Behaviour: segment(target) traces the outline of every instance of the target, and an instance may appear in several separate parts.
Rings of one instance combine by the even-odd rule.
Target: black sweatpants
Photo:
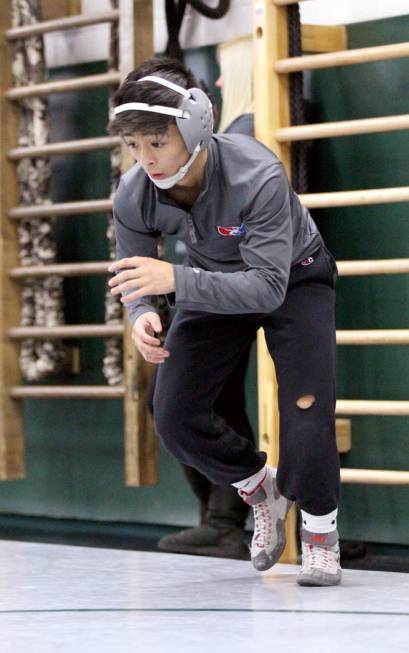
[[[268,348],[276,366],[280,419],[280,450],[277,481],[281,493],[307,512],[316,515],[326,514],[337,508],[339,488],[339,462],[335,434],[335,386],[336,358],[334,306],[335,298],[336,265],[331,253],[322,245],[307,265],[299,264],[291,268],[287,292],[283,304],[271,314],[222,315],[195,311],[178,311],[168,333],[165,346],[172,356],[159,366],[154,401],[154,414],[156,431],[169,451],[181,462],[197,469],[214,483],[223,484],[237,482],[259,471],[265,463],[266,455],[233,428],[216,410],[216,401],[237,360],[253,338],[259,327],[263,327]],[[297,400],[308,395],[315,399],[308,409],[297,406]]]
[[[182,464],[182,468],[190,486],[200,504],[200,521],[216,528],[244,528],[249,509],[248,505],[239,496],[235,488],[228,484],[220,485],[214,484],[196,468]],[[238,359],[232,372],[228,377],[215,403],[215,412],[222,416],[235,430],[254,444],[255,438],[246,410],[245,401],[245,384],[246,374],[249,362],[251,346],[249,345]],[[160,366],[156,366],[147,394],[147,404],[153,416],[153,398],[157,380],[157,373]]]

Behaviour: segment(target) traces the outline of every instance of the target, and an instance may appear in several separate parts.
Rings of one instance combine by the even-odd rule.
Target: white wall
[[[409,14],[409,0],[307,0],[300,4],[302,22],[313,24],[343,24],[377,19],[397,15]],[[181,30],[180,41],[183,48],[199,47],[216,43],[251,32],[253,16],[253,0],[231,0],[230,10],[225,18],[217,20],[211,20],[199,15],[188,5]],[[48,34],[45,38],[47,62],[50,67],[68,65],[89,61],[107,59],[109,27],[105,25],[97,25],[80,29]],[[166,45],[167,35],[165,15],[165,0],[154,0],[154,43],[156,52],[162,52]],[[82,0],[82,13],[92,13],[111,9],[109,0]],[[217,6],[219,0],[205,0],[209,6]]]
[[[302,22],[313,24],[345,24],[379,19],[394,16],[409,14],[409,0],[310,0],[300,3]]]

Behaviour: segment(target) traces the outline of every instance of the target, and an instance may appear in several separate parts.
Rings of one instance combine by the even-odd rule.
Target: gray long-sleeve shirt
[[[135,256],[157,257],[157,243],[162,233],[176,236],[185,243],[187,250],[187,265],[174,265],[175,277],[175,307],[183,309],[225,314],[269,313],[277,309],[284,300],[291,266],[309,256],[323,241],[307,209],[303,207],[288,181],[282,164],[272,152],[253,138],[238,134],[214,135],[209,145],[203,188],[199,196],[190,210],[183,209],[152,183],[140,165],[136,164],[123,176],[114,198],[114,220],[117,243],[117,259]],[[127,304],[131,324],[143,313],[154,309],[149,296]]]

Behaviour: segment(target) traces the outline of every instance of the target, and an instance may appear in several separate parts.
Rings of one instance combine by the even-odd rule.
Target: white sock
[[[314,533],[328,533],[333,531],[337,529],[337,519],[338,509],[336,509],[330,513],[326,515],[318,516],[312,515],[301,509],[302,524],[303,528],[308,531]]]
[[[251,476],[246,478],[241,481],[231,484],[238,489],[243,489],[245,488],[248,493],[254,490],[261,482],[264,478],[266,474],[267,468],[273,472],[273,477],[277,476],[276,475],[276,469],[266,465],[260,470]]]

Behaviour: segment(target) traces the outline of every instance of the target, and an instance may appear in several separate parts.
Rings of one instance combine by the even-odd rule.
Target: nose
[[[223,78],[221,74],[215,82],[215,86],[218,88],[222,89],[223,87]]]
[[[149,149],[143,150],[139,153],[138,161],[142,166],[145,170],[153,169],[156,163],[156,159],[154,153],[150,147]]]

